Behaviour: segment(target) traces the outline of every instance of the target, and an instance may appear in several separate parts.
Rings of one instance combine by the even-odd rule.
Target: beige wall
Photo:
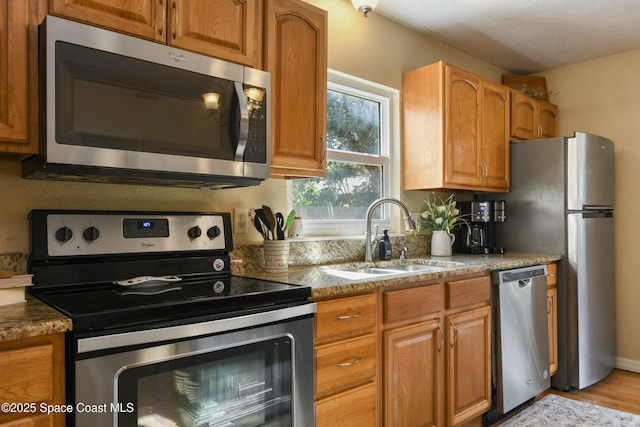
[[[613,140],[615,144],[615,213],[616,265],[617,347],[620,366],[640,372],[640,281],[635,275],[633,265],[638,261],[640,233],[634,222],[635,215],[640,211],[640,201],[635,190],[640,182],[640,98],[640,49],[629,52],[578,64],[543,73],[547,80],[547,88],[560,93],[551,100],[560,106],[560,131],[562,135],[571,135],[575,130],[602,135]]]
[[[632,217],[640,208],[633,189],[640,181],[640,144],[636,144],[636,135],[640,135],[640,85],[637,80],[640,70],[640,50],[581,64],[544,73],[549,89],[560,93],[552,101],[560,105],[561,133],[567,135],[576,130],[597,133],[616,141],[616,225],[618,354],[621,358],[640,361],[640,310],[636,307],[640,301],[640,287],[636,285],[633,269],[637,251],[636,243],[639,239]],[[257,187],[217,191],[212,191],[22,180],[18,163],[0,160],[0,253],[28,251],[28,212],[34,208],[61,209],[111,209],[229,211],[235,206],[256,207],[266,202],[279,210],[287,209],[286,184],[278,180],[269,180]],[[501,69],[400,26],[374,12],[366,20],[353,9],[348,0],[306,0],[329,11],[329,67],[398,89],[401,85],[401,73],[442,59],[496,81],[500,81]],[[425,193],[406,192],[404,197],[413,209],[420,209]],[[259,240],[256,232],[234,237],[237,243]]]
[[[212,191],[98,184],[23,180],[20,176],[20,167],[18,163],[0,160],[0,253],[28,251],[28,212],[34,208],[59,209],[85,209],[231,211],[234,206],[245,207],[258,207],[265,203],[279,210],[287,210],[287,184],[281,180],[269,180],[257,187]],[[327,10],[329,14],[329,67],[347,73],[400,89],[402,71],[428,64],[443,59],[472,70],[489,78],[499,80],[501,72],[498,68],[420,35],[374,13],[366,20],[353,8],[348,0],[309,0],[309,2]],[[233,236],[236,243],[256,242],[260,240],[258,233],[251,229],[250,234]],[[405,196],[414,199],[415,209],[419,209],[424,197],[416,194]]]

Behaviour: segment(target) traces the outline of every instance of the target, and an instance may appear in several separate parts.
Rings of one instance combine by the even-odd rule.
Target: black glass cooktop
[[[81,286],[58,288],[30,289],[31,294],[73,319],[73,332],[102,331],[130,329],[138,329],[142,326],[154,327],[189,322],[199,319],[211,320],[229,317],[243,313],[267,310],[281,306],[305,302],[311,295],[310,287],[235,276],[216,276],[196,274],[183,276],[175,282],[145,285],[123,286],[109,282]]]

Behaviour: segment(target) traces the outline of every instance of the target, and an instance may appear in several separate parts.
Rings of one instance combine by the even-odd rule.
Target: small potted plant
[[[432,192],[432,198],[427,197],[426,203],[427,209],[421,213],[420,221],[424,228],[432,230],[431,249],[431,254],[435,256],[450,256],[452,253],[452,246],[455,240],[455,235],[450,232],[459,220],[465,222],[461,219],[459,210],[456,207],[456,202],[453,193],[444,200]]]

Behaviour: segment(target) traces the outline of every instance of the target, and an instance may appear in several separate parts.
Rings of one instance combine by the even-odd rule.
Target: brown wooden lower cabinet
[[[384,345],[383,351],[382,396],[383,425],[390,427],[447,426],[461,425],[478,419],[491,407],[491,337],[490,276],[486,274],[478,276],[470,276],[441,283],[426,283],[421,285],[383,291],[382,318],[384,322],[381,326]]]
[[[49,415],[42,414],[40,403],[48,405],[59,405],[64,403],[64,333],[39,336],[0,342],[0,403],[32,404],[36,405],[18,413],[0,413],[0,427],[30,427],[63,426],[65,418],[64,413],[57,413]]]
[[[440,354],[444,351],[444,338],[439,320],[431,320],[413,325],[397,328],[384,333],[384,351],[385,359],[383,376],[385,385],[383,395],[385,412],[384,417],[384,426],[442,426],[442,408],[444,385],[443,359]]]
[[[31,417],[24,419],[20,419],[10,422],[0,424],[0,427],[54,427],[63,426],[64,422],[58,419],[58,424],[56,424],[56,420],[54,415],[43,415],[41,416]]]
[[[409,427],[466,425],[481,421],[482,414],[491,407],[491,312],[490,301],[491,287],[489,273],[454,278],[445,282],[427,282],[381,289],[374,293],[318,301],[318,312],[316,316],[316,426],[364,426]]]
[[[487,306],[476,309],[461,312],[447,317],[447,393],[447,425],[459,425],[491,409],[491,307]]]
[[[558,351],[557,318],[558,314],[557,289],[557,263],[549,263],[547,266],[547,300],[548,322],[549,348],[550,370],[550,375],[556,375],[558,368]]]
[[[377,306],[378,293],[364,294],[319,301],[315,326],[315,364],[316,368],[315,383],[316,426],[333,426],[373,427],[378,426],[379,420],[378,370],[379,350],[377,330]]]

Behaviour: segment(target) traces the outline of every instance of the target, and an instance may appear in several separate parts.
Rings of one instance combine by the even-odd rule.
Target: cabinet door
[[[558,369],[558,347],[557,324],[557,287],[548,288],[547,293],[548,329],[549,345],[550,375],[554,375]]]
[[[57,417],[57,419],[53,414],[50,415],[45,415],[23,418],[13,421],[5,423],[0,423],[0,427],[54,427],[56,424],[56,418],[58,423],[64,423],[63,418]]]
[[[536,114],[537,114],[537,103],[534,99],[527,96],[516,91],[511,91],[511,136],[519,139],[528,140],[536,138],[539,132]]]
[[[549,138],[559,136],[559,113],[558,108],[556,105],[543,101],[539,101],[538,106],[539,136],[541,138]]]
[[[36,134],[37,120],[37,35],[38,3],[34,0],[11,0],[0,2],[0,71],[0,129],[0,152],[9,153],[36,153],[38,148]]]
[[[491,408],[491,308],[488,306],[448,316],[446,324],[447,348],[447,425],[456,425],[478,416]]]
[[[37,402],[37,404],[58,405],[64,404],[65,389],[64,348],[64,333],[52,334],[13,340],[0,341],[0,402],[7,402],[24,403]],[[44,416],[39,410],[35,414],[19,413],[0,413],[0,426],[31,427],[57,426],[64,425],[65,413],[59,412]]]
[[[459,185],[478,186],[480,174],[478,144],[481,132],[481,114],[479,101],[480,97],[480,79],[476,76],[465,71],[447,65],[445,69],[445,148],[446,152],[445,165],[445,182],[446,186]]]
[[[262,3],[255,0],[172,0],[168,16],[170,15],[168,40],[168,44],[207,55],[251,66],[258,66],[262,30],[261,7]]]
[[[509,191],[509,119],[510,115],[509,90],[504,86],[484,81],[482,85],[482,129],[480,151],[480,183],[486,190],[499,191]]]
[[[444,339],[443,332],[439,319],[402,328],[394,329],[384,334],[384,411],[384,425],[408,427],[416,426],[442,426],[443,390],[444,385],[443,370],[443,351]]]
[[[164,43],[166,42],[166,26],[169,0],[141,0],[133,1],[111,0],[51,0],[51,13],[58,16],[65,17],[121,32]]]
[[[271,135],[272,163],[272,176],[325,176],[325,158],[327,67],[327,15],[325,11],[303,2],[291,0],[274,0],[266,3],[267,28],[267,69],[271,74],[272,130]]]

